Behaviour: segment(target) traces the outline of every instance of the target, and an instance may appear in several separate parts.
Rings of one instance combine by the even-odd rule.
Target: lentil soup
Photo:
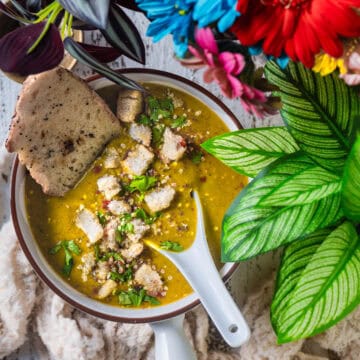
[[[143,244],[145,239],[155,242],[162,248],[172,251],[181,251],[189,247],[194,239],[196,226],[196,207],[191,195],[193,189],[197,189],[203,205],[208,243],[216,264],[220,268],[220,246],[221,224],[224,213],[236,195],[246,185],[246,178],[236,173],[202,150],[199,145],[209,138],[228,131],[227,127],[215,113],[200,101],[188,94],[172,88],[150,83],[144,85],[151,95],[147,99],[144,113],[136,117],[136,123],[124,123],[120,137],[110,142],[76,187],[61,198],[46,196],[37,183],[27,174],[25,186],[25,202],[29,223],[35,238],[48,263],[75,288],[90,297],[108,304],[126,307],[150,307],[175,301],[191,293],[191,287],[174,265],[160,254]],[[117,86],[110,86],[97,91],[115,112],[118,92]]]

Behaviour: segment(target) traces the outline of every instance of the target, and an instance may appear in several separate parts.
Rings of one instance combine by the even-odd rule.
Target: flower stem
[[[69,14],[66,10],[65,12],[62,20],[61,27],[61,38],[63,41],[65,37],[65,33],[67,33],[68,29],[68,22]]]
[[[37,39],[27,52],[27,54],[30,54],[38,45],[44,37],[46,34],[52,23],[53,24],[54,23],[56,19],[59,14],[63,9],[61,5],[55,1],[55,2],[49,5],[48,7],[49,7],[53,6],[51,10],[50,15],[41,33]]]

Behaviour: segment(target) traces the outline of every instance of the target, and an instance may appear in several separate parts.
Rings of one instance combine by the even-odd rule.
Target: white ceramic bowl
[[[11,209],[14,226],[22,248],[28,259],[39,276],[51,289],[66,301],[77,308],[91,314],[108,320],[135,323],[161,321],[183,313],[200,303],[195,293],[169,304],[147,309],[127,309],[102,303],[86,296],[71,286],[53,270],[44,257],[32,234],[26,215],[24,190],[26,170],[16,158],[13,166],[11,188]],[[170,86],[188,93],[200,100],[213,110],[224,122],[231,131],[242,127],[232,112],[213,95],[198,85],[182,77],[161,71],[146,69],[126,69],[120,72],[137,82],[151,82]],[[99,76],[95,76],[86,80],[96,90],[111,85],[110,81]],[[225,282],[235,270],[236,264],[226,263],[220,271]]]

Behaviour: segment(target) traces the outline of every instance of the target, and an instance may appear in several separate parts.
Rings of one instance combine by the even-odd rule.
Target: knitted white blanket
[[[105,321],[83,313],[71,307],[40,282],[27,261],[20,248],[9,217],[9,189],[10,169],[12,158],[2,146],[0,150],[0,305],[0,358],[13,354],[17,349],[26,347],[35,359],[43,360],[48,359],[71,360],[154,359],[154,354],[152,329],[147,325],[138,325],[122,324]],[[269,360],[305,359],[309,360],[342,359],[359,359],[360,349],[360,309],[352,313],[348,318],[326,333],[311,340],[278,346],[269,321],[269,304],[271,300],[273,279],[269,279],[262,284],[257,292],[249,295],[242,309],[252,331],[252,336],[249,342],[239,349],[230,349],[223,343],[218,334],[209,321],[201,305],[186,315],[185,330],[197,353],[199,359],[207,359],[220,360],[224,359]],[[236,287],[235,279],[231,286]]]

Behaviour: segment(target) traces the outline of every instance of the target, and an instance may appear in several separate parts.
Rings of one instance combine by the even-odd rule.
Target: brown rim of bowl
[[[11,196],[10,200],[11,214],[15,231],[22,249],[33,268],[42,281],[56,294],[72,306],[84,312],[103,319],[116,322],[137,323],[145,323],[165,320],[172,317],[179,315],[186,312],[196,306],[200,304],[200,299],[196,300],[189,304],[167,314],[138,318],[135,319],[130,317],[115,316],[109,315],[99,312],[72,299],[65,294],[49,280],[45,272],[39,267],[28,248],[21,231],[16,210],[15,197],[16,190],[15,187],[18,168],[20,164],[17,155],[13,164],[11,178]],[[195,88],[207,96],[223,109],[239,129],[243,128],[235,116],[218,98],[199,85],[180,76],[159,70],[135,68],[117,70],[123,74],[139,72],[164,76],[183,82]],[[230,278],[238,266],[235,262],[223,277],[225,282]],[[94,75],[84,80],[88,83],[104,77],[100,75]]]

